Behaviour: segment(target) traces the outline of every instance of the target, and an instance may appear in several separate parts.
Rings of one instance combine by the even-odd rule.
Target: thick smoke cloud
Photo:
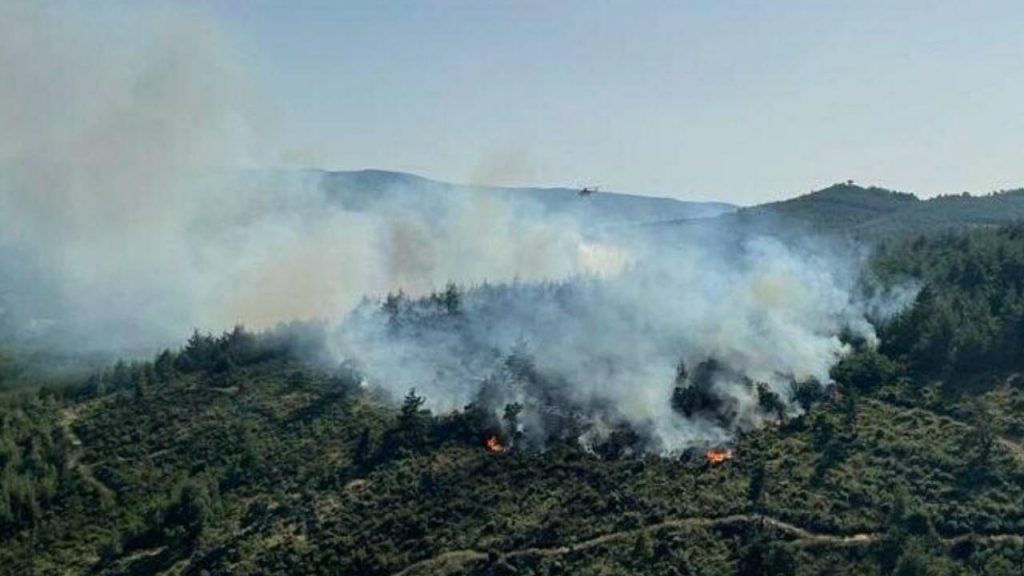
[[[790,388],[796,382],[829,382],[829,369],[851,349],[839,334],[873,345],[876,336],[868,317],[887,296],[862,297],[857,254],[833,250],[832,244],[787,244],[762,236],[738,240],[713,233],[675,247],[645,245],[635,240],[630,247],[633,263],[614,277],[580,278],[565,284],[483,287],[466,292],[455,315],[441,301],[387,301],[382,310],[372,305],[360,310],[338,329],[333,343],[338,359],[353,360],[373,385],[387,388],[397,397],[414,387],[433,409],[444,412],[475,403],[493,412],[497,420],[510,402],[524,406],[519,425],[528,442],[541,443],[565,425],[557,416],[575,414],[585,427],[584,440],[599,441],[622,423],[646,434],[646,448],[669,450],[724,440],[737,430],[757,426],[767,416],[757,405],[756,383],[764,383],[795,411]],[[674,387],[694,385],[702,377],[726,418],[705,414],[685,416],[671,406]],[[689,380],[677,382],[679,362],[688,367]]]
[[[179,329],[178,319],[193,319],[189,298],[197,278],[191,257],[190,228],[199,214],[216,207],[215,199],[194,180],[197,174],[232,161],[238,151],[232,144],[240,130],[233,90],[240,75],[224,53],[224,38],[201,14],[167,8],[130,9],[53,3],[8,2],[0,10],[0,174],[0,244],[3,248],[3,309],[8,324],[29,325],[49,333],[70,328],[101,346],[152,342],[151,336]]]
[[[320,187],[320,173],[257,170],[276,155],[258,121],[263,107],[224,33],[208,13],[165,5],[100,7],[60,3],[13,2],[0,7],[0,193],[0,326],[7,336],[39,345],[128,352],[177,343],[194,328],[218,331],[238,323],[258,328],[296,319],[340,317],[363,296],[401,287],[414,294],[454,281],[552,278],[583,271],[591,255],[579,252],[577,232],[529,217],[527,207],[512,208],[492,198],[469,195],[388,203],[357,211],[345,210]]]
[[[524,406],[519,422],[526,439],[541,442],[572,415],[584,414],[586,437],[600,438],[623,422],[644,433],[651,448],[663,450],[723,439],[739,427],[759,424],[751,382],[763,382],[785,399],[792,381],[828,380],[828,370],[848,349],[838,336],[843,330],[872,342],[871,312],[898,307],[900,299],[859,297],[859,258],[826,250],[820,243],[783,243],[763,236],[741,239],[709,227],[700,235],[654,243],[642,229],[623,227],[602,234],[574,217],[552,215],[539,206],[485,193],[434,194],[414,189],[359,199],[357,208],[337,200],[314,171],[276,172],[258,168],[273,163],[272,138],[259,128],[262,104],[227,38],[207,12],[164,6],[102,8],[61,4],[14,2],[0,6],[0,222],[0,332],[7,344],[130,353],[177,345],[192,329],[219,331],[239,323],[258,328],[298,319],[322,319],[339,324],[326,344],[334,362],[353,361],[373,385],[401,395],[415,386],[438,411],[476,403],[497,414],[514,401]],[[729,410],[728,422],[698,414],[684,419],[669,404],[680,360]],[[417,297],[450,283],[480,287],[445,305],[391,301],[389,312],[361,299],[399,290]],[[440,316],[422,306],[447,309]]]

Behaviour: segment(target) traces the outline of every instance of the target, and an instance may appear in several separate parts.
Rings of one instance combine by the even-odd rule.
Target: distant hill
[[[983,196],[944,196],[923,200],[910,193],[898,192],[876,187],[862,187],[847,182],[794,198],[745,208],[710,219],[697,222],[685,221],[659,223],[655,228],[661,232],[698,233],[714,230],[728,230],[746,234],[761,233],[785,236],[810,232],[831,234],[869,240],[939,232],[962,228],[1001,225],[1024,219],[1024,190],[1004,191]]]
[[[813,192],[784,200],[747,207],[718,202],[692,202],[603,191],[583,198],[574,188],[508,187],[446,183],[403,172],[367,169],[355,171],[309,171],[301,174],[304,182],[314,182],[332,202],[353,211],[409,210],[424,214],[439,213],[453,202],[479,195],[505,200],[526,214],[573,218],[596,227],[628,233],[652,233],[662,241],[675,242],[685,238],[709,240],[740,239],[753,234],[799,238],[815,233],[869,241],[967,228],[996,226],[1024,219],[1024,189],[998,192],[982,196],[960,195],[921,199],[913,194],[876,187],[863,187],[850,182],[838,183]]]
[[[863,225],[874,220],[908,208],[915,207],[922,202],[912,194],[896,192],[874,187],[864,188],[851,184],[836,184],[825,189],[787,200],[765,204],[742,210],[742,218],[763,217],[786,219],[798,219],[812,227],[832,231],[844,230]]]
[[[870,240],[931,233],[970,227],[996,226],[1024,219],[1024,189],[998,192],[982,196],[960,195],[921,199],[913,194],[876,187],[863,187],[850,182],[838,183],[817,191],[784,200],[746,207],[720,202],[694,202],[602,191],[582,198],[574,188],[508,187],[446,183],[403,172],[368,169],[355,171],[310,171],[302,175],[305,182],[313,181],[334,202],[348,210],[363,211],[400,208],[428,214],[442,209],[447,203],[481,194],[508,201],[519,209],[549,216],[569,216],[596,226],[640,225],[662,237],[672,237],[728,233],[732,235],[766,234],[784,237],[820,233]]]
[[[380,170],[321,172],[320,187],[333,199],[349,210],[371,210],[378,206],[398,202],[404,205],[428,211],[435,207],[441,198],[457,198],[476,193],[534,206],[548,215],[569,215],[583,217],[586,221],[601,224],[620,224],[715,217],[736,210],[738,206],[716,202],[690,202],[667,198],[658,198],[609,192],[601,192],[582,198],[576,189],[562,188],[503,187],[464,185],[441,182],[406,173]]]
[[[998,226],[1024,219],[1024,190],[1013,190],[990,194],[985,196],[942,196],[915,203],[912,207],[888,213],[860,224],[852,230],[856,235],[866,237],[889,237],[913,234],[937,232],[953,229]]]

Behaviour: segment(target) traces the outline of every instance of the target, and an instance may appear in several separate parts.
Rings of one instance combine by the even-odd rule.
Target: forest
[[[1024,2],[325,2],[0,0],[0,576],[1024,576],[1024,168],[1019,155],[1024,85]]]
[[[918,289],[911,305],[880,322],[878,348],[848,335],[849,353],[832,368],[831,382],[793,381],[788,399],[751,380],[763,427],[735,426],[729,443],[661,454],[645,449],[647,432],[624,423],[592,440],[592,423],[575,410],[547,410],[544,438],[525,438],[516,430],[525,407],[514,402],[495,407],[484,393],[458,411],[431,413],[415,388],[396,399],[367,384],[358,364],[326,365],[316,354],[323,327],[297,324],[255,334],[240,327],[218,336],[195,332],[180,349],[167,349],[147,360],[123,360],[81,376],[42,377],[34,386],[15,374],[17,352],[4,354],[0,370],[8,370],[0,408],[0,572],[11,574],[765,574],[1021,574],[1024,559],[1024,224],[884,239],[873,247],[863,288],[911,282]],[[578,288],[570,282],[448,288],[420,300],[398,293],[362,306],[395,332],[458,333],[466,316],[524,290],[532,302],[572,301]],[[676,380],[665,382],[665,398],[680,415],[725,419],[728,411],[706,383],[718,366],[711,362],[677,366]],[[492,387],[514,382],[531,390],[550,390],[555,385],[524,348],[499,357]],[[553,407],[556,400],[538,392],[530,401]]]

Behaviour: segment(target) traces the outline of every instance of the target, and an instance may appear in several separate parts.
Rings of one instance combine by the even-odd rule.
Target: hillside
[[[813,230],[837,232],[856,228],[898,212],[916,209],[921,202],[915,196],[874,187],[864,188],[850,184],[837,184],[827,188],[791,199],[757,206],[743,210],[737,216],[737,220],[750,220],[775,218],[781,221],[797,221]]]
[[[819,405],[809,414],[737,439],[733,460],[711,466],[698,453],[672,459],[591,454],[572,443],[554,445],[544,452],[489,453],[483,445],[488,433],[467,413],[435,418],[418,409],[415,397],[396,413],[347,380],[330,377],[276,352],[240,360],[232,370],[178,366],[173,374],[157,372],[153,380],[75,398],[47,394],[6,407],[5,459],[21,471],[7,477],[0,563],[5,573],[196,574],[557,574],[572,573],[829,574],[837,569],[881,574],[915,561],[944,567],[976,566],[990,574],[1010,574],[1024,540],[1024,462],[1018,441],[1007,436],[981,453],[976,419],[902,406],[880,392]],[[992,391],[1002,408],[1024,403],[1021,387],[1011,383]],[[27,493],[23,478],[32,479],[35,490]]]
[[[1024,81],[1024,3],[494,1],[360,2],[0,0],[0,576],[1024,576],[1024,165],[1016,156]]]
[[[841,183],[789,199],[742,208],[731,204],[715,202],[691,202],[607,192],[581,198],[574,188],[513,188],[448,184],[405,173],[374,170],[325,172],[319,175],[321,189],[347,209],[368,210],[391,203],[429,209],[441,198],[465,197],[472,194],[482,194],[515,202],[528,201],[548,215],[569,215],[581,217],[582,221],[603,224],[646,224],[660,232],[678,227],[683,229],[736,228],[757,233],[783,234],[794,231],[847,235],[862,239],[892,238],[923,233],[927,234],[969,227],[1003,225],[1024,218],[1024,191],[1013,190],[981,195],[940,196],[922,200],[911,194],[878,187],[862,187],[852,183]]]
[[[1024,190],[1013,190],[982,196],[942,196],[919,202],[911,207],[884,214],[856,226],[854,233],[862,237],[893,237],[977,227],[994,227],[1024,219]]]
[[[409,206],[428,211],[441,200],[465,198],[473,194],[502,199],[516,205],[533,206],[547,216],[571,216],[580,218],[582,222],[601,224],[619,224],[714,217],[735,210],[737,206],[716,202],[688,202],[666,198],[658,198],[603,191],[583,198],[577,189],[476,186],[443,183],[411,174],[377,170],[363,170],[344,172],[323,172],[320,176],[320,188],[330,197],[349,210],[371,210],[388,205]]]
[[[977,227],[988,227],[1008,224],[1024,218],[1024,193],[1018,190],[1000,192],[982,196],[943,196],[922,200],[911,194],[874,187],[865,188],[849,183],[842,183],[790,199],[748,207],[704,221],[683,221],[658,224],[652,227],[659,234],[679,234],[698,233],[715,230],[754,234],[797,236],[809,234],[829,234],[869,241]]]
[[[572,416],[543,449],[518,448],[492,416],[473,407],[432,415],[413,391],[395,405],[376,393],[353,366],[327,367],[315,360],[317,330],[304,329],[253,335],[239,329],[216,338],[195,334],[181,350],[164,352],[148,363],[120,364],[72,386],[4,396],[0,420],[0,573],[187,574],[909,574],[1018,574],[1024,555],[1024,368],[1022,357],[1024,236],[1020,226],[923,241],[886,243],[872,265],[879,279],[916,278],[925,285],[912,309],[882,326],[882,351],[861,348],[832,369],[837,386],[826,393],[817,383],[794,384],[793,395],[808,412],[790,417],[776,414],[771,395],[758,395],[768,426],[737,433],[723,462],[714,464],[698,449],[662,456],[633,451],[642,431],[623,429],[595,445],[581,441],[586,429]],[[409,311],[421,325],[458,330],[462,298],[452,292],[424,299]],[[510,368],[524,370],[523,358],[509,357]],[[388,300],[380,313],[394,314]]]

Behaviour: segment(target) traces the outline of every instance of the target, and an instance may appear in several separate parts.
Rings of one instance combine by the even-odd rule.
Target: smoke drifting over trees
[[[509,406],[521,406],[516,425],[526,442],[541,443],[565,433],[567,420],[581,426],[582,441],[602,440],[622,424],[641,432],[647,449],[668,450],[727,439],[735,430],[755,427],[764,420],[799,411],[793,392],[801,385],[829,382],[829,369],[851,349],[850,340],[872,347],[877,337],[869,320],[879,309],[879,302],[897,301],[897,295],[868,299],[859,285],[857,259],[813,249],[788,246],[770,238],[756,237],[734,244],[719,237],[676,248],[631,246],[633,263],[614,277],[583,278],[563,283],[483,286],[461,294],[448,290],[429,299],[413,300],[393,294],[379,305],[366,304],[337,329],[331,346],[338,360],[353,360],[373,385],[390,389],[396,398],[412,387],[425,396],[428,407],[445,412],[471,404],[490,410],[497,422]],[[705,399],[683,410],[671,401],[680,395],[695,394]]]
[[[494,199],[468,197],[447,201],[424,212],[422,204],[381,206],[370,212],[346,211],[330,201],[313,172],[236,171],[274,162],[273,139],[259,122],[262,105],[224,34],[206,13],[164,6],[110,12],[92,7],[14,2],[3,5],[0,33],[0,191],[0,319],[20,336],[64,340],[66,345],[104,349],[145,348],[177,341],[194,327],[214,330],[240,322],[257,328],[295,319],[341,316],[364,294],[382,293],[399,286],[414,292],[455,281],[555,278],[584,270],[589,254],[579,252],[577,230],[524,218]]]
[[[533,203],[472,194],[346,209],[324,192],[316,172],[237,171],[275,157],[258,122],[260,105],[226,37],[203,13],[169,8],[142,8],[115,16],[98,11],[75,13],[16,1],[0,11],[0,265],[0,326],[18,341],[59,342],[71,349],[127,350],[152,348],[177,341],[194,328],[218,331],[239,323],[259,328],[296,319],[320,319],[339,324],[327,345],[335,362],[354,361],[371,384],[390,390],[399,398],[415,387],[433,409],[446,410],[477,402],[501,417],[511,405],[526,442],[541,442],[568,413],[585,413],[586,434],[602,437],[623,422],[643,432],[653,448],[671,449],[725,437],[766,417],[758,408],[757,383],[763,383],[790,407],[789,385],[809,380],[827,381],[829,368],[849,349],[838,337],[843,331],[872,344],[875,335],[868,318],[881,302],[860,296],[857,258],[759,236],[735,242],[729,231],[711,231],[675,246],[652,243],[641,230],[599,233],[574,218],[550,215]],[[369,302],[349,315],[360,299],[399,291],[424,296],[448,283],[489,286],[450,295],[439,306],[394,299],[381,311]],[[722,406],[718,416],[698,411],[685,418],[670,402],[675,386],[700,386]],[[719,365],[700,382],[674,382],[680,361],[695,374],[712,359]]]

